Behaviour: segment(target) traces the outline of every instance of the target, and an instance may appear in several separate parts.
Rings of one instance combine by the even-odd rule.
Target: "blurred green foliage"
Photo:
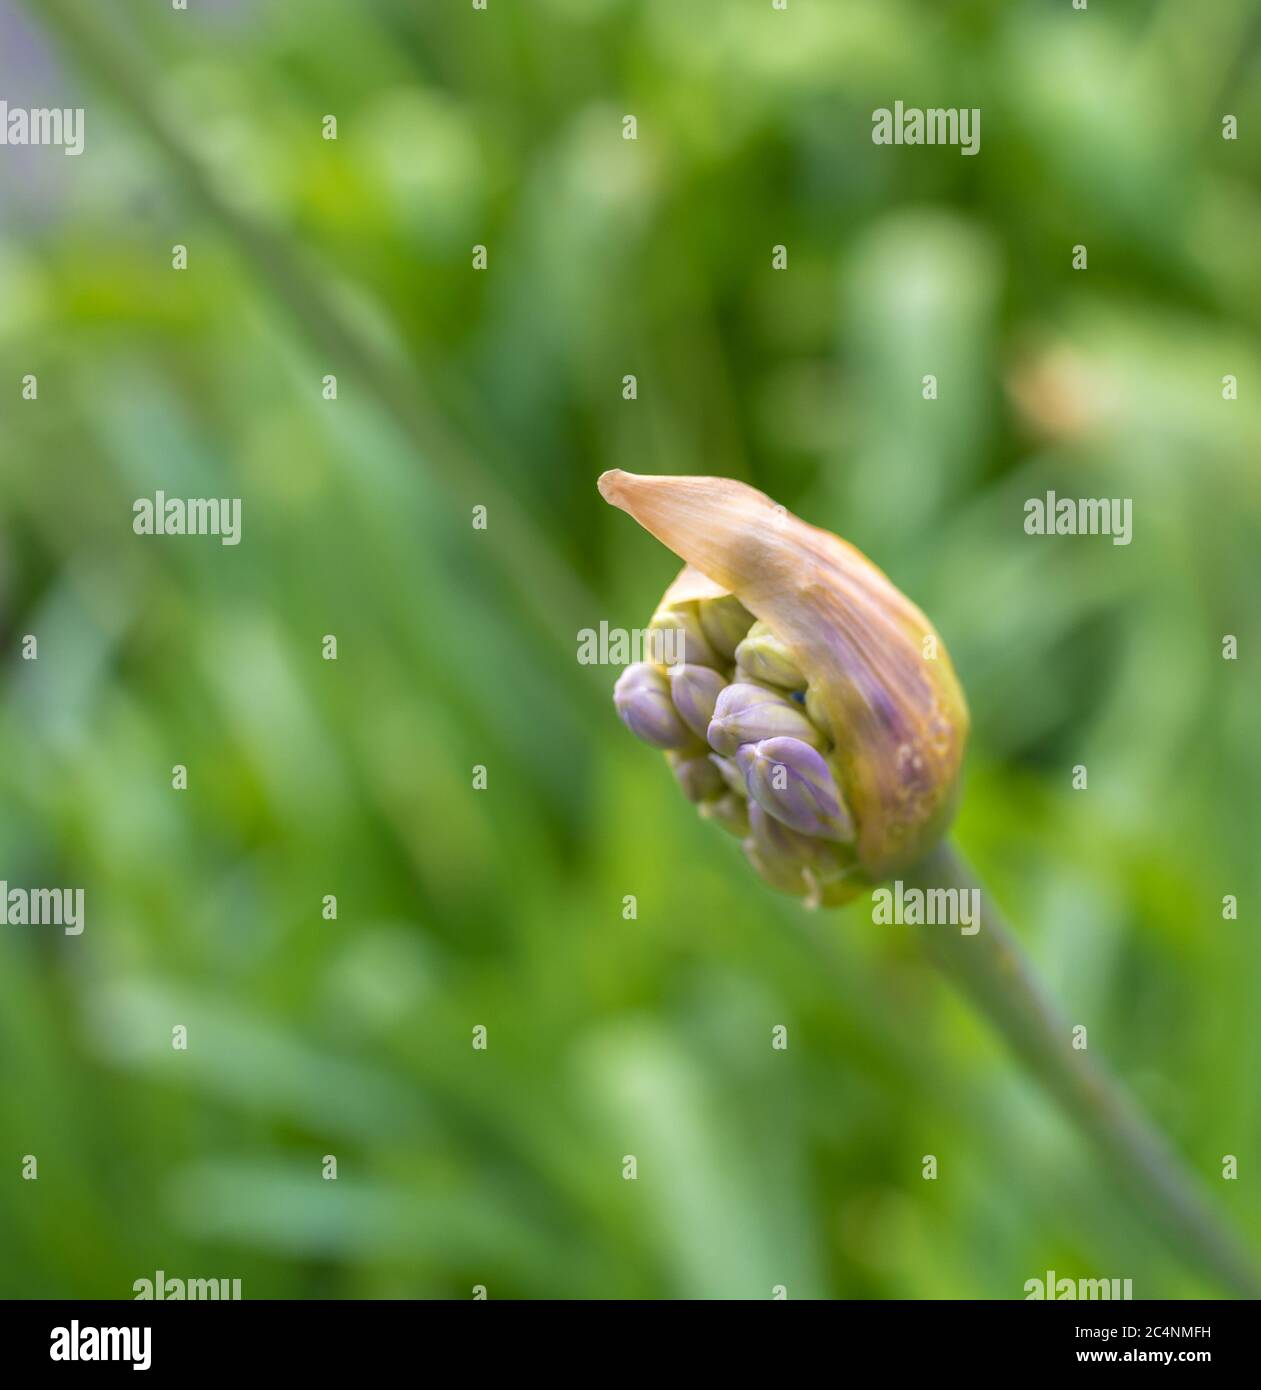
[[[1061,998],[1255,1245],[1261,1213],[1261,1026],[1256,835],[1261,245],[1261,14],[1253,0],[1111,4],[790,0],[533,0],[193,2],[187,13],[99,0],[3,1],[0,58],[9,104],[85,106],[86,153],[0,149],[0,878],[87,890],[84,936],[11,926],[0,932],[0,1292],[123,1298],[146,1275],[242,1277],[246,1296],[655,1296],[1016,1297],[1041,1272],[1131,1278],[1139,1298],[1217,1293],[1170,1258],[1074,1134],[919,958],[905,928],[873,928],[867,904],[813,918],[766,890],[612,716],[609,672],[576,665],[579,627],[642,625],[676,567],[670,555],[599,501],[593,481],[607,467],[740,476],[865,549],[930,615],[948,643],[972,703],[975,731],[958,834]],[[243,544],[134,537],[131,502],[156,492],[243,498]],[[871,110],[894,102],[982,108],[982,153],[872,145]],[[1046,493],[1134,498],[1134,544],[1024,535],[1023,501]]]

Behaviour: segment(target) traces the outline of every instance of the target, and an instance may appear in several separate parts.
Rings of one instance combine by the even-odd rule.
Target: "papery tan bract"
[[[808,710],[835,742],[833,762],[857,829],[854,894],[918,860],[944,832],[952,815],[969,725],[966,703],[946,648],[923,613],[853,546],[787,512],[757,490],[731,479],[690,476],[643,476],[616,470],[602,474],[598,484],[605,499],[628,513],[688,564],[666,593],[658,609],[732,594],[780,640],[808,681]]]

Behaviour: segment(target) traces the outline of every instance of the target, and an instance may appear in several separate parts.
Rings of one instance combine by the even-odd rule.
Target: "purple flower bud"
[[[817,687],[811,685],[805,692],[804,704],[807,715],[811,722],[834,742],[839,742],[836,732],[832,727],[825,701]]]
[[[703,740],[713,715],[716,702],[726,683],[722,675],[717,671],[704,666],[684,664],[669,668],[668,674],[673,704],[685,723]]]
[[[826,761],[816,749],[795,738],[776,737],[754,744],[742,746],[737,753],[737,763],[744,774],[750,796],[771,815],[792,829],[808,836],[843,842],[853,839],[853,823]]]
[[[721,659],[708,642],[701,625],[695,604],[685,604],[661,609],[653,616],[648,629],[651,656],[661,664],[669,666],[688,664],[717,668],[722,665]]]
[[[702,601],[698,605],[698,614],[703,632],[713,649],[728,662],[733,661],[736,648],[746,635],[753,622],[753,617],[733,594]]]
[[[718,697],[713,718],[708,727],[707,738],[714,751],[724,756],[733,756],[741,745],[779,737],[788,737],[817,747],[823,742],[822,736],[812,725],[801,707],[781,694],[753,684],[737,683],[726,687]]]
[[[750,863],[769,884],[779,891],[804,898],[807,906],[812,907],[844,901],[853,895],[846,882],[853,876],[853,862],[847,852],[835,844],[799,834],[768,813],[752,799],[748,804],[749,835],[743,846]]]
[[[762,851],[781,859],[810,862],[814,857],[818,841],[789,828],[784,823],[768,813],[758,802],[750,800],[750,826],[753,837]]]
[[[744,845],[746,856],[763,878],[777,890],[796,896],[806,896],[809,887],[802,870],[810,863],[815,842],[791,830],[766,812],[757,802],[750,800],[748,804],[749,835]]]
[[[730,790],[743,799],[748,795],[743,774],[733,760],[711,753],[709,757],[711,762],[715,765]]]
[[[627,668],[618,679],[614,691],[614,701],[618,714],[629,729],[638,737],[659,748],[686,748],[695,742],[694,736],[683,723],[673,705],[667,680],[660,670],[648,663],[638,663]]]
[[[703,803],[699,806],[700,815],[705,819],[713,821],[733,835],[743,837],[749,833],[749,804],[744,796],[731,792],[726,792],[722,796]]]
[[[746,636],[736,649],[735,657],[739,676],[789,690],[805,689],[807,681],[785,645],[764,622],[756,622],[750,628]]]
[[[676,778],[688,799],[694,802],[700,802],[724,794],[728,790],[721,774],[705,754],[692,757],[670,754],[669,759]]]

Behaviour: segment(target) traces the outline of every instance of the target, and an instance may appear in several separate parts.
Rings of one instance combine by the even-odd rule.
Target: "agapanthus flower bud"
[[[704,753],[693,756],[671,752],[668,757],[680,786],[690,801],[699,802],[725,794],[728,789],[722,773]]]
[[[668,668],[668,675],[672,699],[676,710],[688,726],[703,741],[706,737],[708,726],[713,717],[716,701],[727,683],[721,673],[705,666],[684,664]]]
[[[748,795],[744,776],[734,760],[710,753],[710,760],[718,770],[728,788],[742,798]]]
[[[803,835],[844,842],[853,840],[853,823],[826,760],[818,750],[795,738],[779,737],[740,747],[736,756],[737,764],[745,777],[749,794],[765,811]]]
[[[738,646],[748,633],[753,623],[753,617],[734,595],[727,594],[700,602],[698,606],[701,627],[712,648],[728,662],[733,660]]]
[[[842,902],[921,858],[944,832],[952,815],[968,728],[967,706],[944,645],[920,610],[853,546],[796,518],[756,490],[732,480],[701,477],[643,477],[615,470],[600,477],[600,491],[687,562],[660,605],[693,615],[703,644],[701,664],[735,681],[718,695],[706,736],[719,759],[734,760],[743,745],[790,739],[800,744],[778,760],[797,777],[779,788],[765,750],[743,754],[751,790],[749,856],[774,885],[821,903]],[[654,706],[655,720],[641,714],[640,723],[660,736],[671,721]],[[802,840],[819,862],[802,867]],[[826,833],[803,834],[789,824],[816,825]],[[808,753],[817,754],[829,778],[821,779]],[[830,838],[852,829],[852,846]],[[702,812],[716,819],[712,801],[702,800]],[[776,840],[769,824],[797,840]],[[757,623],[740,632],[744,612]],[[716,761],[719,772],[728,778],[731,765]]]
[[[708,726],[707,739],[715,752],[728,757],[734,756],[741,745],[782,736],[793,737],[807,743],[822,745],[823,737],[810,722],[802,707],[778,692],[748,682],[726,686],[718,697],[713,718]]]
[[[716,798],[701,803],[699,809],[702,817],[715,822],[730,833],[742,838],[748,834],[750,829],[749,811],[750,805],[744,797],[729,790]]]
[[[696,604],[688,603],[661,607],[649,623],[649,629],[652,659],[669,665],[682,664],[712,668],[717,668],[723,664],[721,659],[709,644],[702,629]]]
[[[743,843],[746,857],[768,883],[779,891],[804,898],[807,906],[835,905],[854,895],[849,881],[855,877],[855,867],[840,846],[796,832],[768,813],[757,802],[748,802],[748,833]]]
[[[808,687],[805,693],[804,706],[808,717],[813,725],[835,742],[830,725],[828,713],[821,691],[818,687]]]
[[[677,749],[690,747],[696,738],[683,722],[672,703],[668,680],[661,669],[647,662],[628,666],[614,687],[614,704],[622,720],[637,737],[661,749]]]
[[[785,645],[764,622],[758,621],[752,625],[745,637],[735,650],[737,666],[737,679],[749,679],[789,690],[804,689],[808,682],[793,660]]]

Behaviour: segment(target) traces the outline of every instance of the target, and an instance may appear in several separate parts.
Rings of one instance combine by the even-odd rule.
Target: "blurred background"
[[[603,469],[730,474],[856,543],[928,612],[949,646],[972,704],[974,731],[957,834],[1067,1010],[1200,1174],[1225,1219],[1261,1250],[1256,674],[1261,350],[1261,7],[1253,0],[1101,4],[992,0],[688,0],[445,0],[192,0],[187,11],[96,0],[0,0],[0,93],[12,107],[84,106],[86,152],[0,147],[0,875],[12,886],[82,886],[87,929],[0,928],[0,1293],[127,1298],[139,1277],[237,1277],[254,1297],[729,1297],[1017,1298],[1031,1277],[1131,1277],[1136,1298],[1221,1293],[1176,1259],[980,1021],[930,972],[906,928],[872,926],[869,901],[814,917],[765,888],[613,716],[613,671],[576,664],[579,628],[643,626],[678,562],[595,493]],[[242,544],[133,535],[132,502],[157,492],[243,499]],[[982,152],[872,145],[871,111],[894,103],[982,108]],[[1046,493],[1133,499],[1133,543],[1025,536],[1023,503]]]

